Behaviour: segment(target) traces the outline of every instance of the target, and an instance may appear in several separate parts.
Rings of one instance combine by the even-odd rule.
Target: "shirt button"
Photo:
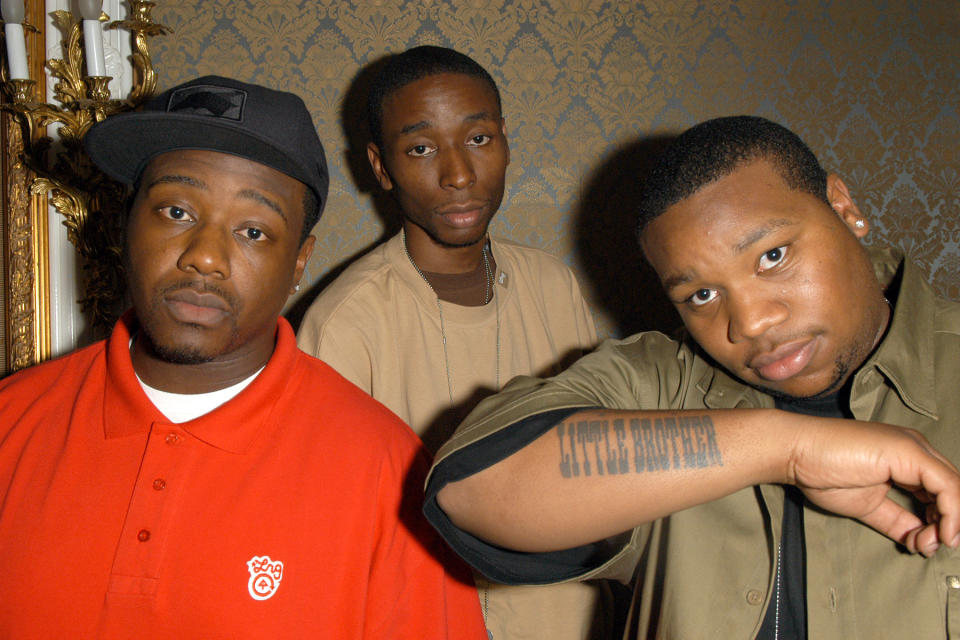
[[[763,600],[763,593],[759,590],[753,589],[749,589],[746,595],[746,599],[749,604],[754,605],[758,605],[762,604]]]
[[[954,589],[952,590],[960,589],[960,576],[951,575],[946,577],[946,583],[949,589]]]
[[[164,479],[158,478],[154,480],[152,485],[155,490],[159,491],[165,489],[166,483]]]
[[[175,445],[179,443],[181,438],[178,434],[174,433],[170,433],[165,436],[165,442],[169,445]]]
[[[137,537],[139,541],[144,542],[148,541],[150,538],[150,530],[143,529],[138,532]]]

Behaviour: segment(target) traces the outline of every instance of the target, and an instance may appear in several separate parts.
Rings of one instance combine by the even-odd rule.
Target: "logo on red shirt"
[[[279,561],[273,561],[270,557],[266,556],[255,556],[246,563],[251,577],[248,582],[248,590],[251,597],[256,600],[266,600],[273,596],[279,587],[283,572],[283,563]]]

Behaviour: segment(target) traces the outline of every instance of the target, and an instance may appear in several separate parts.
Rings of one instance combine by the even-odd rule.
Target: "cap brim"
[[[272,142],[239,128],[205,116],[159,112],[139,112],[114,116],[99,123],[91,129],[84,138],[84,147],[97,165],[112,178],[125,184],[135,184],[151,159],[166,152],[190,149],[206,150],[232,154],[266,165],[294,178],[311,188],[322,202],[326,198],[313,185],[313,172],[295,162]]]

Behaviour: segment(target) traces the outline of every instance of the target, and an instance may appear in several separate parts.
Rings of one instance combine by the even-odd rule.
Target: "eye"
[[[416,157],[421,157],[426,156],[430,154],[434,151],[434,148],[427,145],[421,145],[415,145],[408,150],[407,154]]]
[[[478,134],[470,138],[467,143],[468,146],[483,146],[489,143],[492,139],[492,137],[486,134]]]
[[[784,258],[787,248],[785,245],[768,251],[760,258],[759,265],[759,271],[766,271],[780,264]]]
[[[701,306],[708,303],[717,297],[718,293],[715,289],[702,288],[693,293],[686,301],[695,306]]]
[[[264,233],[261,229],[254,227],[248,227],[242,231],[243,234],[247,239],[255,241],[262,239],[264,237]]]
[[[179,221],[186,220],[190,218],[189,214],[186,210],[176,206],[168,206],[160,209],[160,214],[171,220]]]

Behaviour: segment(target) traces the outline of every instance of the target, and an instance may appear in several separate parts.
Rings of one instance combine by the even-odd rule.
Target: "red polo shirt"
[[[193,421],[172,425],[147,399],[135,378],[128,349],[130,318],[118,322],[111,339],[0,381],[0,638],[484,638],[477,594],[463,566],[453,559],[420,514],[426,459],[418,439],[398,418],[318,360],[297,351],[289,324],[279,320],[276,350],[263,372],[232,401]]]

